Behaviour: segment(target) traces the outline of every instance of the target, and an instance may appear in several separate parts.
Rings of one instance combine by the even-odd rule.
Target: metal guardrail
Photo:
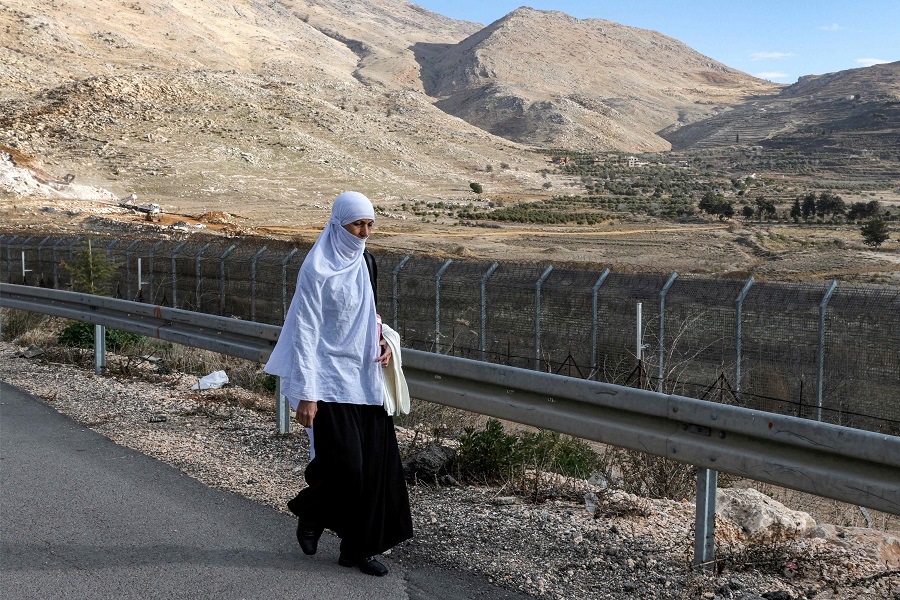
[[[719,471],[900,515],[900,437],[672,395],[414,350],[403,350],[404,370],[412,397],[663,457],[699,467],[698,484],[707,481]],[[105,297],[17,285],[0,285],[0,306],[71,318],[260,362],[266,361],[277,339],[280,327]],[[704,486],[698,496],[698,534],[708,538],[714,525],[714,495]],[[289,414],[281,397],[278,412],[279,430],[287,431]],[[706,563],[712,553],[698,545],[694,564]]]

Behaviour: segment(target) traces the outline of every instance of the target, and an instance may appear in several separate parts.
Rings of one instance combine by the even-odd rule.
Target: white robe
[[[374,296],[364,258],[365,241],[344,230],[343,225],[362,219],[374,219],[374,209],[366,197],[355,192],[347,192],[336,198],[330,220],[305,259],[298,275],[296,289],[278,341],[265,367],[266,372],[281,377],[283,393],[295,410],[301,400],[376,405],[383,405],[383,376],[381,367],[375,361],[380,351]]]

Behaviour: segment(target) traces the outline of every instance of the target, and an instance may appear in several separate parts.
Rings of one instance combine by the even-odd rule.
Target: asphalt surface
[[[302,555],[295,539],[295,519],[234,494],[210,489],[171,466],[119,445],[63,416],[39,400],[0,381],[0,599],[190,598],[253,599],[362,599],[515,600],[526,596],[502,590],[471,574],[423,565],[398,564],[386,557],[382,560],[391,572],[380,579],[337,565],[338,539],[323,535],[316,557]]]

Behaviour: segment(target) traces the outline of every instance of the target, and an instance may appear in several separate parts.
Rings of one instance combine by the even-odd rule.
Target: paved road
[[[114,443],[72,421],[31,396],[0,381],[0,597],[5,599],[184,598],[331,600],[442,599],[510,600],[525,597],[503,591],[472,575],[420,565],[412,567],[384,560],[392,573],[376,579],[337,565],[338,543],[332,536],[323,537],[316,557],[302,556],[294,538],[295,519],[236,495],[213,490],[165,464]]]

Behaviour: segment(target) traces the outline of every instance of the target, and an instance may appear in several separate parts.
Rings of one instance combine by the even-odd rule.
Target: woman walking
[[[297,538],[304,554],[316,554],[318,540],[326,527],[341,537],[339,565],[357,567],[364,573],[382,577],[388,571],[374,556],[413,536],[408,497],[392,419],[383,408],[383,369],[392,356],[380,334],[380,322],[376,314],[377,272],[374,259],[364,246],[376,219],[370,199],[358,192],[344,192],[334,202],[331,217],[301,266],[295,293],[280,336],[264,371],[281,377],[282,391],[296,412],[296,421],[310,432],[311,460],[305,472],[306,486],[287,506],[298,518]]]

